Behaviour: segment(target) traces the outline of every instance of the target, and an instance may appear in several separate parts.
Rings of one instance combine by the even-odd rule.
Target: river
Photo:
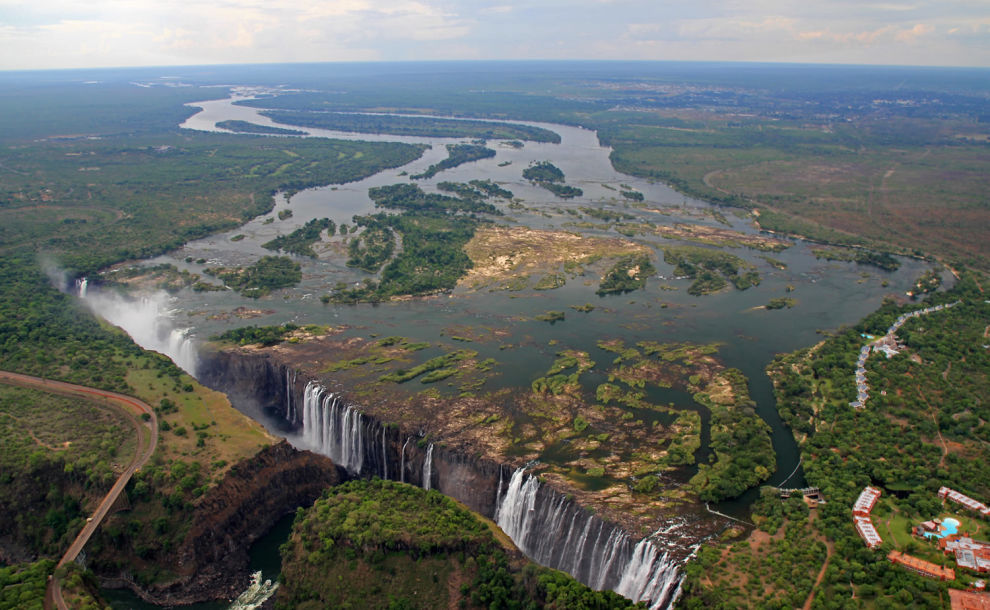
[[[318,298],[338,281],[353,283],[367,276],[344,265],[344,255],[327,250],[317,259],[299,258],[304,275],[301,284],[255,301],[229,291],[196,293],[187,288],[172,296],[159,295],[153,318],[192,343],[236,326],[290,322],[346,326],[345,336],[400,335],[431,342],[465,328],[480,328],[499,335],[499,341],[471,343],[481,359],[496,358],[499,374],[483,388],[527,387],[548,368],[558,350],[585,350],[603,368],[615,357],[596,346],[600,338],[618,338],[631,345],[638,341],[719,343],[719,359],[746,374],[758,412],[772,428],[778,469],[767,482],[803,486],[797,444],[778,416],[770,382],[763,370],[774,356],[819,342],[819,332],[854,323],[877,308],[886,294],[903,294],[928,265],[906,258],[896,273],[844,262],[816,260],[808,243],[796,240],[790,248],[770,256],[786,265],[785,270],[767,263],[762,252],[741,247],[725,249],[755,265],[763,278],[759,286],[698,297],[686,294],[690,280],[677,280],[659,252],[656,265],[660,278],[651,278],[644,290],[619,296],[595,297],[596,278],[586,274],[553,291],[473,291],[458,289],[448,296],[373,305],[325,306]],[[594,131],[569,126],[526,122],[561,134],[560,144],[526,142],[522,149],[491,141],[497,156],[438,173],[434,178],[415,182],[430,192],[438,182],[492,179],[523,201],[525,209],[509,210],[498,222],[612,237],[617,233],[573,226],[579,206],[601,206],[622,211],[648,223],[702,225],[755,234],[751,220],[677,193],[663,184],[618,173],[610,164],[608,147],[601,146]],[[367,194],[367,188],[403,182],[446,156],[444,145],[463,139],[403,137],[300,128],[311,137],[427,143],[432,146],[421,158],[401,168],[384,171],[355,183],[304,190],[288,198],[278,195],[274,211],[233,230],[192,242],[176,251],[144,262],[150,264],[168,263],[201,275],[207,267],[245,265],[271,253],[260,245],[315,218],[331,217],[337,224],[352,224],[352,216],[376,211]],[[257,109],[236,104],[244,95],[192,104],[202,110],[182,124],[183,128],[214,132],[218,121],[239,120],[285,128],[260,115]],[[520,173],[532,162],[549,160],[565,172],[568,184],[582,188],[584,196],[565,201],[523,179]],[[717,509],[744,519],[755,490],[734,501],[724,503]],[[794,308],[769,311],[759,308],[770,299],[787,295],[799,301]],[[532,319],[547,310],[569,311],[566,322],[551,325]],[[645,207],[630,206],[618,193],[628,187],[644,194]],[[663,400],[703,411],[686,393],[671,392]],[[262,311],[264,315],[247,321],[229,315],[238,306]],[[635,238],[658,251],[662,245],[688,243],[641,236]],[[573,317],[567,307],[590,301],[596,310]],[[145,342],[145,347],[167,351],[177,349],[175,341]],[[516,346],[508,358],[499,347],[507,343]],[[279,211],[292,210],[291,218],[278,220]],[[123,316],[110,314],[110,321],[124,323]],[[592,374],[589,389],[602,379]],[[125,327],[139,342],[141,334]],[[554,459],[550,449],[543,458]]]

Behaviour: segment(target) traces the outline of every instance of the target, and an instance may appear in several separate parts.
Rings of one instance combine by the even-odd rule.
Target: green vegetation
[[[557,167],[547,160],[540,162],[535,162],[523,170],[522,177],[530,181],[539,183],[548,182],[562,182],[566,179],[564,173]]]
[[[611,210],[606,210],[601,208],[582,207],[578,209],[584,214],[605,222],[613,222],[627,220],[636,220],[637,216],[623,212]]]
[[[292,286],[299,282],[302,277],[300,264],[287,257],[265,256],[251,266],[244,268],[228,268],[206,269],[206,273],[214,275],[228,286],[248,298],[258,298],[268,295],[272,290]]]
[[[895,258],[888,253],[859,249],[818,248],[811,250],[816,258],[832,261],[836,260],[841,261],[852,261],[862,265],[871,265],[887,271],[896,271],[900,266],[900,261]]]
[[[127,421],[115,412],[92,403],[0,384],[0,472],[0,514],[12,516],[0,521],[0,535],[43,555],[56,556],[68,545],[82,527],[94,500],[108,491],[117,477],[113,464],[126,463],[135,451],[134,431]]]
[[[617,170],[643,177],[661,180],[686,194],[719,204],[758,210],[760,227],[777,232],[796,234],[832,244],[865,246],[914,254],[921,243],[931,253],[988,270],[988,256],[977,226],[986,226],[986,214],[973,208],[980,196],[982,179],[988,172],[984,144],[965,143],[953,137],[966,124],[973,131],[980,131],[972,114],[952,117],[891,117],[865,112],[838,125],[807,116],[792,106],[780,116],[756,105],[753,118],[745,120],[718,110],[700,112],[658,109],[654,112],[600,114],[581,123],[597,127],[602,144],[613,147],[612,162]],[[939,222],[931,224],[932,210],[937,210]],[[876,201],[876,188],[883,189],[882,201]]]
[[[377,114],[314,113],[277,110],[270,110],[262,113],[278,123],[339,131],[430,137],[457,137],[495,140],[510,139],[559,143],[560,135],[541,128],[506,123],[440,119],[428,117],[414,117]],[[241,102],[246,105],[269,107],[279,103],[269,99]]]
[[[307,257],[316,258],[316,253],[312,247],[314,243],[320,241],[322,232],[326,230],[329,236],[333,236],[336,231],[335,223],[328,218],[310,220],[303,226],[287,235],[277,237],[263,244],[262,247],[270,250],[281,251]]]
[[[379,214],[355,218],[356,224],[366,227],[359,240],[351,241],[351,263],[373,273],[391,258],[382,270],[379,281],[368,279],[363,286],[354,288],[339,283],[324,300],[342,303],[376,302],[402,295],[423,295],[451,289],[473,264],[463,250],[481,221],[473,217],[474,212],[499,213],[492,205],[475,199],[463,199],[425,192],[416,185],[398,184],[368,189],[377,206],[401,210],[402,214]],[[392,258],[392,230],[401,237],[402,250]],[[460,212],[470,212],[473,216],[465,216]]]
[[[304,131],[257,124],[239,120],[228,120],[215,123],[217,127],[223,129],[243,133],[270,135],[285,135],[298,136],[307,135]]]
[[[624,198],[633,201],[640,202],[644,201],[644,197],[643,193],[637,191],[629,190],[621,190],[620,193]]]
[[[457,371],[447,368],[461,361],[476,358],[477,352],[470,350],[457,350],[447,354],[430,359],[425,362],[410,369],[398,369],[381,377],[379,381],[388,381],[396,383],[404,383],[426,373],[437,373],[433,377],[423,378],[422,383],[428,383],[448,377]]]
[[[820,594],[841,604],[854,598],[877,597],[877,604],[902,605],[905,590],[912,592],[914,602],[938,606],[944,585],[925,580],[891,564],[861,543],[849,517],[849,508],[865,484],[880,486],[885,498],[874,511],[874,520],[885,542],[882,550],[899,546],[900,529],[891,533],[884,524],[919,522],[942,514],[943,508],[936,491],[944,485],[976,498],[990,499],[990,456],[988,450],[990,413],[984,398],[990,390],[990,363],[985,332],[990,320],[990,308],[973,274],[965,274],[951,291],[931,295],[926,305],[963,300],[958,306],[909,320],[897,334],[907,348],[892,358],[873,357],[867,361],[867,375],[872,395],[864,410],[851,409],[849,402],[855,397],[854,372],[856,358],[863,341],[861,333],[882,335],[897,316],[921,305],[899,306],[890,301],[852,328],[843,330],[816,347],[778,357],[768,369],[774,381],[779,411],[799,439],[807,483],[820,487],[829,503],[819,509],[818,529],[841,551],[831,558],[835,569],[827,571]],[[927,544],[909,543],[901,549],[929,560],[941,561],[939,552]]]
[[[559,197],[565,199],[583,196],[583,190],[576,187],[550,182],[540,182],[540,186],[550,191]]]
[[[778,297],[772,299],[764,306],[766,310],[771,310],[787,308],[793,308],[797,303],[796,299],[788,297]]]
[[[430,166],[423,172],[419,174],[411,175],[410,178],[414,180],[425,179],[431,178],[441,171],[453,168],[463,164],[496,156],[496,151],[482,145],[470,144],[447,144],[448,158]]]
[[[347,266],[358,268],[370,273],[376,273],[393,255],[395,248],[395,237],[393,231],[387,224],[387,217],[381,216],[354,216],[354,225],[364,229],[360,234],[351,237],[348,247],[349,258],[346,262]]]
[[[69,608],[84,610],[107,610],[111,607],[102,600],[99,594],[99,582],[94,573],[76,563],[71,563],[55,570],[55,577],[60,578],[63,598]]]
[[[767,479],[777,467],[771,440],[771,429],[755,410],[755,403],[750,399],[745,376],[736,369],[727,369],[720,374],[719,383],[729,386],[709,388],[694,395],[695,400],[709,409],[711,413],[711,446],[713,463],[699,465],[699,472],[690,480],[701,500],[718,501],[737,496]]]
[[[539,394],[548,393],[554,395],[558,395],[568,392],[573,392],[579,389],[579,380],[581,375],[591,370],[594,366],[587,353],[569,350],[558,353],[554,362],[545,375],[534,380],[531,384],[532,391]],[[579,414],[575,420],[575,428],[582,433],[588,424]],[[574,369],[569,373],[565,374],[569,369]]]
[[[0,610],[42,610],[48,578],[54,571],[56,562],[48,559],[43,559],[33,563],[4,566],[0,566]]]
[[[388,186],[369,188],[369,197],[380,207],[405,211],[452,213],[464,212],[469,213],[483,213],[496,215],[500,213],[492,204],[473,199],[466,199],[424,192],[419,186],[410,184],[396,184]]]
[[[211,340],[235,343],[241,346],[259,344],[266,347],[278,344],[286,340],[287,336],[300,329],[298,325],[290,323],[279,325],[259,327],[255,325],[228,330],[211,338]],[[306,327],[306,331],[314,331],[323,330],[323,327]]]
[[[514,195],[511,191],[503,188],[488,178],[484,180],[475,179],[470,181],[469,185],[485,193],[489,197],[495,197],[503,199],[512,199]]]
[[[557,167],[548,161],[542,161],[533,163],[523,171],[523,177],[528,180],[552,192],[562,198],[568,198],[577,197],[583,195],[583,191],[581,189],[562,184],[565,179],[564,173]]]
[[[276,608],[358,607],[571,608],[604,609],[641,607],[610,591],[596,592],[562,573],[537,566],[502,547],[512,547],[497,528],[441,494],[389,481],[352,481],[330,489],[308,510],[298,509],[290,540],[283,546],[282,584],[276,598]]]
[[[681,607],[692,609],[725,609],[745,607],[780,608],[801,608],[811,592],[818,573],[826,561],[827,546],[815,532],[809,517],[809,510],[800,496],[793,496],[784,503],[773,490],[767,489],[754,509],[754,519],[759,519],[761,524],[775,523],[768,531],[772,536],[757,532],[745,540],[735,540],[728,535],[721,541],[703,545],[695,558],[685,566]],[[784,524],[783,532],[777,533],[780,522]],[[732,528],[725,534],[739,534]]]
[[[623,257],[608,271],[602,280],[596,292],[599,296],[623,293],[639,289],[645,286],[647,278],[657,272],[646,254]]]
[[[439,190],[453,193],[459,197],[466,199],[481,199],[493,197],[505,199],[512,199],[514,193],[501,187],[490,179],[482,180],[475,179],[466,184],[462,183],[446,182],[441,182],[436,186]]]
[[[919,296],[937,291],[941,284],[941,276],[937,270],[931,269],[920,276],[915,282],[912,291],[912,296],[916,298]]]
[[[534,287],[534,290],[551,290],[563,287],[566,283],[566,275],[563,273],[549,273],[540,278]]]
[[[690,278],[695,280],[688,289],[688,293],[695,296],[713,293],[724,288],[729,281],[740,291],[759,284],[761,279],[754,266],[737,256],[728,253],[695,246],[664,247],[664,261],[675,266],[674,275]]]
[[[8,169],[0,189],[0,246],[9,252],[15,249],[44,251],[73,273],[85,275],[124,260],[147,258],[175,248],[191,240],[239,226],[244,221],[272,210],[275,191],[294,192],[305,188],[357,180],[386,168],[405,164],[421,155],[421,147],[398,144],[189,133],[122,138],[54,140],[0,148],[0,165]]]
[[[536,315],[535,320],[549,322],[551,325],[559,321],[564,321],[566,317],[565,313],[561,311],[552,310],[544,313]]]

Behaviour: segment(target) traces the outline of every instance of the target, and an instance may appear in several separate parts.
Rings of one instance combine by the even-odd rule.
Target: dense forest
[[[496,151],[485,146],[476,144],[448,144],[446,147],[448,151],[448,157],[441,161],[428,167],[424,172],[410,176],[411,179],[416,180],[431,178],[441,171],[453,168],[463,164],[487,158],[491,158],[496,155]]]
[[[594,591],[563,573],[538,566],[524,559],[492,522],[484,522],[461,505],[435,491],[426,491],[402,483],[378,480],[354,481],[331,488],[309,510],[298,510],[290,539],[283,547],[282,584],[275,599],[277,608],[358,607],[444,607],[521,609],[538,608],[568,608],[605,609],[642,607],[610,591]]]

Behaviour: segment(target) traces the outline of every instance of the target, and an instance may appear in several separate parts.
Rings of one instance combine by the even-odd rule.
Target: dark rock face
[[[263,414],[269,424],[275,422],[280,433],[303,432],[305,389],[310,379],[276,360],[278,355],[266,350],[248,354],[240,351],[213,351],[202,354],[198,374],[201,383],[227,394],[233,405],[246,414],[256,418]],[[356,423],[362,444],[347,448],[347,454],[334,455],[342,448],[336,447],[321,452],[335,457],[335,462],[363,476],[375,476],[424,486],[424,469],[428,448],[419,436],[403,433],[400,426],[390,425],[364,415]],[[481,515],[492,516],[495,511],[500,473],[499,464],[435,446],[431,458],[431,487],[462,502]],[[320,449],[318,440],[303,437],[294,441],[307,448]]]
[[[295,387],[293,371],[288,370],[284,364],[277,363],[268,352],[260,352],[250,357],[235,352],[215,351],[206,351],[201,354],[197,374],[200,383],[226,394],[231,402],[238,410],[255,419],[266,423],[274,418],[282,420],[287,406],[287,397],[301,394],[301,387]]]
[[[328,487],[338,484],[346,475],[327,458],[308,452],[299,452],[283,441],[258,453],[254,459],[237,464],[220,483],[209,492],[197,508],[192,527],[178,553],[180,565],[197,565],[191,585],[194,590],[200,582],[213,591],[226,590],[230,597],[235,597],[246,587],[248,580],[248,550],[253,542],[270,529],[280,519],[300,506],[308,506]]]
[[[340,483],[346,475],[327,458],[310,452],[298,451],[283,441],[261,451],[254,458],[235,464],[219,484],[209,490],[198,505],[192,518],[192,527],[172,557],[173,568],[180,577],[174,581],[144,590],[124,578],[106,578],[103,583],[112,587],[128,587],[147,601],[160,604],[185,604],[220,598],[231,599],[245,589],[249,581],[249,562],[248,551],[252,543],[269,530],[280,519],[300,506],[308,506],[328,487]]]

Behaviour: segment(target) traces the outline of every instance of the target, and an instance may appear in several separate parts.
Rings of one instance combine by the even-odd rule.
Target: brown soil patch
[[[768,251],[785,249],[791,245],[789,242],[764,235],[743,233],[736,231],[720,228],[701,225],[676,224],[671,226],[656,226],[656,233],[665,238],[693,241],[720,246],[730,246],[735,247],[740,245],[755,249]]]
[[[537,230],[523,227],[486,227],[478,230],[464,250],[475,265],[459,283],[459,288],[478,289],[538,273],[548,273],[557,271],[565,264],[580,266],[590,264],[601,258],[613,258],[630,254],[649,254],[647,247],[625,239],[588,237],[569,232]]]

